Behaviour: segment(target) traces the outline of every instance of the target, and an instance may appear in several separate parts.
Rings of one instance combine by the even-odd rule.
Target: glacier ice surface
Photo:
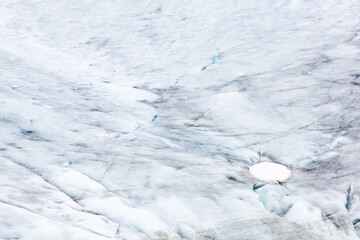
[[[326,0],[322,1],[288,0],[169,1],[95,0],[79,1],[1,0],[0,8],[0,239],[146,239],[287,240],[294,239],[345,240],[360,239],[360,85],[360,2],[356,0]],[[278,163],[291,168],[291,177],[284,183],[266,184],[249,175],[249,167],[262,161]]]

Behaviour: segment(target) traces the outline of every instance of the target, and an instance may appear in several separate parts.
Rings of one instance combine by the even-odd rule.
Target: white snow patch
[[[286,166],[280,164],[269,162],[262,162],[249,167],[249,170],[252,176],[259,180],[269,183],[284,182],[288,180],[290,178],[291,172]]]

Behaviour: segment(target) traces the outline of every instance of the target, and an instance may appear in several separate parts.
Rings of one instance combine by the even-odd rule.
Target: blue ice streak
[[[151,122],[155,122],[155,120],[156,120],[158,116],[156,115],[154,115],[154,116],[151,121]]]
[[[212,59],[212,63],[210,64],[215,64],[215,62],[217,58],[217,56],[213,56]]]

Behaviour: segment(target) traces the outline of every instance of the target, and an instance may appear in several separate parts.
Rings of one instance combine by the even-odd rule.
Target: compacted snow
[[[117,239],[140,240],[151,239],[228,240],[299,240],[346,240],[359,239],[360,228],[360,0],[326,0],[322,1],[292,0],[165,1],[103,0],[70,1],[62,0],[1,0],[0,8],[0,239]],[[251,175],[248,168],[262,162],[281,164],[291,169],[291,178],[276,178],[276,183],[258,180]]]

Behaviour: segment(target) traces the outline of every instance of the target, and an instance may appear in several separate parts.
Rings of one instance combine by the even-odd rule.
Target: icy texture
[[[70,1],[60,0],[0,0],[0,239],[144,239],[289,240],[293,239],[346,240],[358,239],[360,232],[360,5],[359,0],[326,0],[322,1],[292,0],[165,1],[103,0]],[[249,175],[248,167],[263,161],[285,164],[292,170],[292,177],[283,184],[262,184]]]

